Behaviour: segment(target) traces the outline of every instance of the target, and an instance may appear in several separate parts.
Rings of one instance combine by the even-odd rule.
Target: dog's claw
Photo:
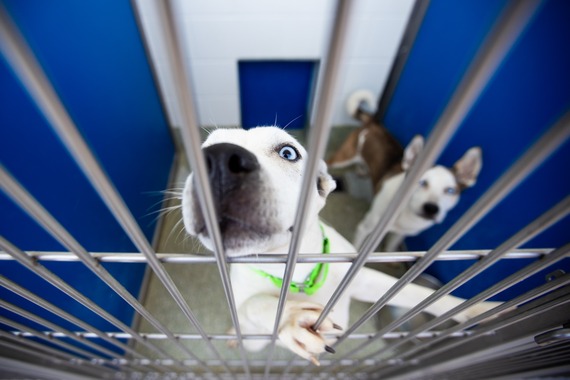
[[[315,356],[311,356],[310,359],[311,362],[316,366],[320,366],[320,362],[317,360]]]
[[[328,353],[335,354],[336,352],[337,351],[333,348],[327,345],[325,345],[325,351],[330,352]]]
[[[335,323],[332,324],[334,325],[332,325],[334,329],[342,331],[343,329],[341,326]]]

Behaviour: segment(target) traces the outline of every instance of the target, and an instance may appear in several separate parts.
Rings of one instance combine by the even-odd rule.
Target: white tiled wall
[[[194,91],[197,97],[201,125],[234,126],[240,123],[238,68],[237,61],[244,59],[283,59],[322,60],[327,46],[335,2],[331,0],[179,0],[177,4],[178,16],[183,22],[183,30],[191,61]],[[349,38],[349,53],[344,72],[344,82],[337,100],[338,104],[333,120],[334,125],[355,123],[345,111],[344,102],[352,91],[365,88],[379,95],[382,90],[412,7],[414,0],[347,0],[356,2],[353,22]],[[172,101],[171,78],[165,69],[163,47],[152,36],[157,33],[152,2],[137,0],[145,30],[150,37],[149,42],[153,58],[157,64],[159,77],[167,106],[174,113],[178,113]],[[178,124],[176,115],[173,123]]]

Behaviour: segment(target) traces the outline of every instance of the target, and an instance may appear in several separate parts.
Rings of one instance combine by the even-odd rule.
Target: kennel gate
[[[141,231],[137,222],[81,135],[37,61],[5,10],[0,10],[1,46],[3,55],[84,173],[138,249],[136,254],[93,253],[88,251],[2,166],[0,170],[0,181],[3,192],[61,243],[69,252],[24,252],[1,236],[2,260],[15,260],[114,326],[118,331],[102,331],[59,308],[7,278],[0,278],[3,287],[75,325],[77,329],[72,331],[8,302],[0,301],[2,308],[42,326],[42,331],[3,316],[0,321],[10,329],[0,332],[0,344],[3,354],[0,365],[5,374],[23,378],[234,378],[238,379],[357,378],[459,378],[568,376],[570,372],[570,274],[554,271],[545,283],[467,322],[437,329],[453,315],[510,287],[569,256],[570,243],[555,248],[523,249],[517,248],[565,217],[570,209],[570,197],[566,197],[493,250],[449,251],[450,246],[487,214],[564,143],[570,134],[570,113],[565,114],[510,167],[427,252],[373,253],[397,211],[410,195],[413,183],[435,162],[539,7],[539,1],[510,3],[486,40],[429,136],[425,149],[408,175],[402,188],[358,255],[341,254],[297,256],[304,213],[308,206],[306,197],[300,198],[289,255],[225,258],[214,214],[205,164],[200,152],[200,136],[186,59],[182,53],[178,21],[172,4],[159,2],[164,44],[167,49],[183,119],[182,141],[199,185],[199,195],[216,248],[215,256],[157,253]],[[226,263],[278,262],[287,264],[277,317],[279,321],[295,263],[352,262],[351,269],[327,305],[317,325],[322,321],[359,270],[366,263],[409,262],[414,263],[398,282],[345,331],[336,344],[337,355],[322,355],[320,368],[296,357],[276,358],[275,344],[277,323],[271,335],[246,336],[240,332]],[[309,155],[303,189],[307,193],[316,175],[318,159],[323,156],[330,129],[333,100],[338,87],[352,2],[340,1],[336,9],[335,20],[308,142]],[[165,267],[169,263],[184,265],[207,263],[217,266],[236,334],[213,334],[205,329]],[[196,332],[172,332],[102,266],[104,262],[148,264]],[[378,313],[402,287],[415,279],[434,261],[474,259],[475,263],[415,307],[371,334],[356,331]],[[80,261],[128,303],[156,331],[141,332],[125,324],[46,268],[43,264],[57,261]],[[499,260],[515,260],[523,258],[538,258],[534,262],[490,287],[444,315],[403,331],[397,329],[411,320],[430,304],[454,290]],[[236,357],[226,358],[220,352],[220,345],[231,339],[270,339],[272,343],[263,358],[253,358],[239,345]],[[427,2],[419,2],[414,12],[421,13]],[[343,351],[342,347],[348,341],[357,343]],[[208,350],[207,357],[195,347]]]

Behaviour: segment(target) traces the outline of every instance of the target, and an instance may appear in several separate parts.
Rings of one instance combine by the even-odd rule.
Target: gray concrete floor
[[[225,334],[231,326],[231,320],[216,264],[165,264],[166,269],[182,293],[203,329],[209,334]],[[180,310],[156,277],[152,273],[148,279],[145,297],[143,301],[146,308],[174,333],[196,333],[196,330]],[[356,198],[345,192],[334,192],[329,197],[327,204],[321,214],[322,219],[333,226],[348,239],[352,239],[355,227],[362,218],[369,205],[368,201]],[[165,253],[186,253],[209,254],[198,241],[186,235],[182,227],[180,209],[164,213],[157,251]],[[202,360],[214,359],[214,356],[201,340],[187,340],[183,343]],[[378,324],[388,323],[393,317],[389,311],[384,311],[381,316],[370,321],[356,333],[372,333],[376,331]],[[224,340],[217,340],[212,342],[225,360],[240,360],[238,349],[228,348]],[[350,132],[350,128],[335,128],[329,143],[328,152],[333,151],[343,140],[346,133]],[[369,304],[353,301],[351,308],[351,323],[355,321],[369,308]],[[172,344],[166,341],[154,341],[157,345],[178,358],[183,359],[188,358]],[[189,171],[184,165],[180,165],[173,188],[180,188]],[[347,340],[338,348],[337,357],[359,344],[363,340]],[[284,349],[276,348],[273,360],[288,359],[293,355]],[[154,328],[142,319],[137,329],[142,332],[155,332]],[[267,350],[259,353],[248,353],[248,359],[267,359]],[[147,351],[144,347],[137,347],[140,351],[154,358],[155,354]],[[172,200],[168,206],[179,205],[179,200]],[[304,141],[302,134],[297,136],[300,141]],[[364,355],[369,350],[364,350],[358,356]],[[370,185],[366,181],[362,181],[363,186]],[[326,358],[335,358],[328,354]]]

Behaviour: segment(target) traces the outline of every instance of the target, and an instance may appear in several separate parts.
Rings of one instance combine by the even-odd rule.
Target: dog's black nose
[[[426,216],[432,217],[436,215],[439,211],[439,206],[436,204],[430,202],[423,204],[423,211]]]
[[[221,143],[212,145],[203,149],[203,151],[206,161],[210,178],[213,183],[218,183],[223,186],[251,173],[258,171],[260,166],[255,156],[247,150],[237,145],[228,143]]]

